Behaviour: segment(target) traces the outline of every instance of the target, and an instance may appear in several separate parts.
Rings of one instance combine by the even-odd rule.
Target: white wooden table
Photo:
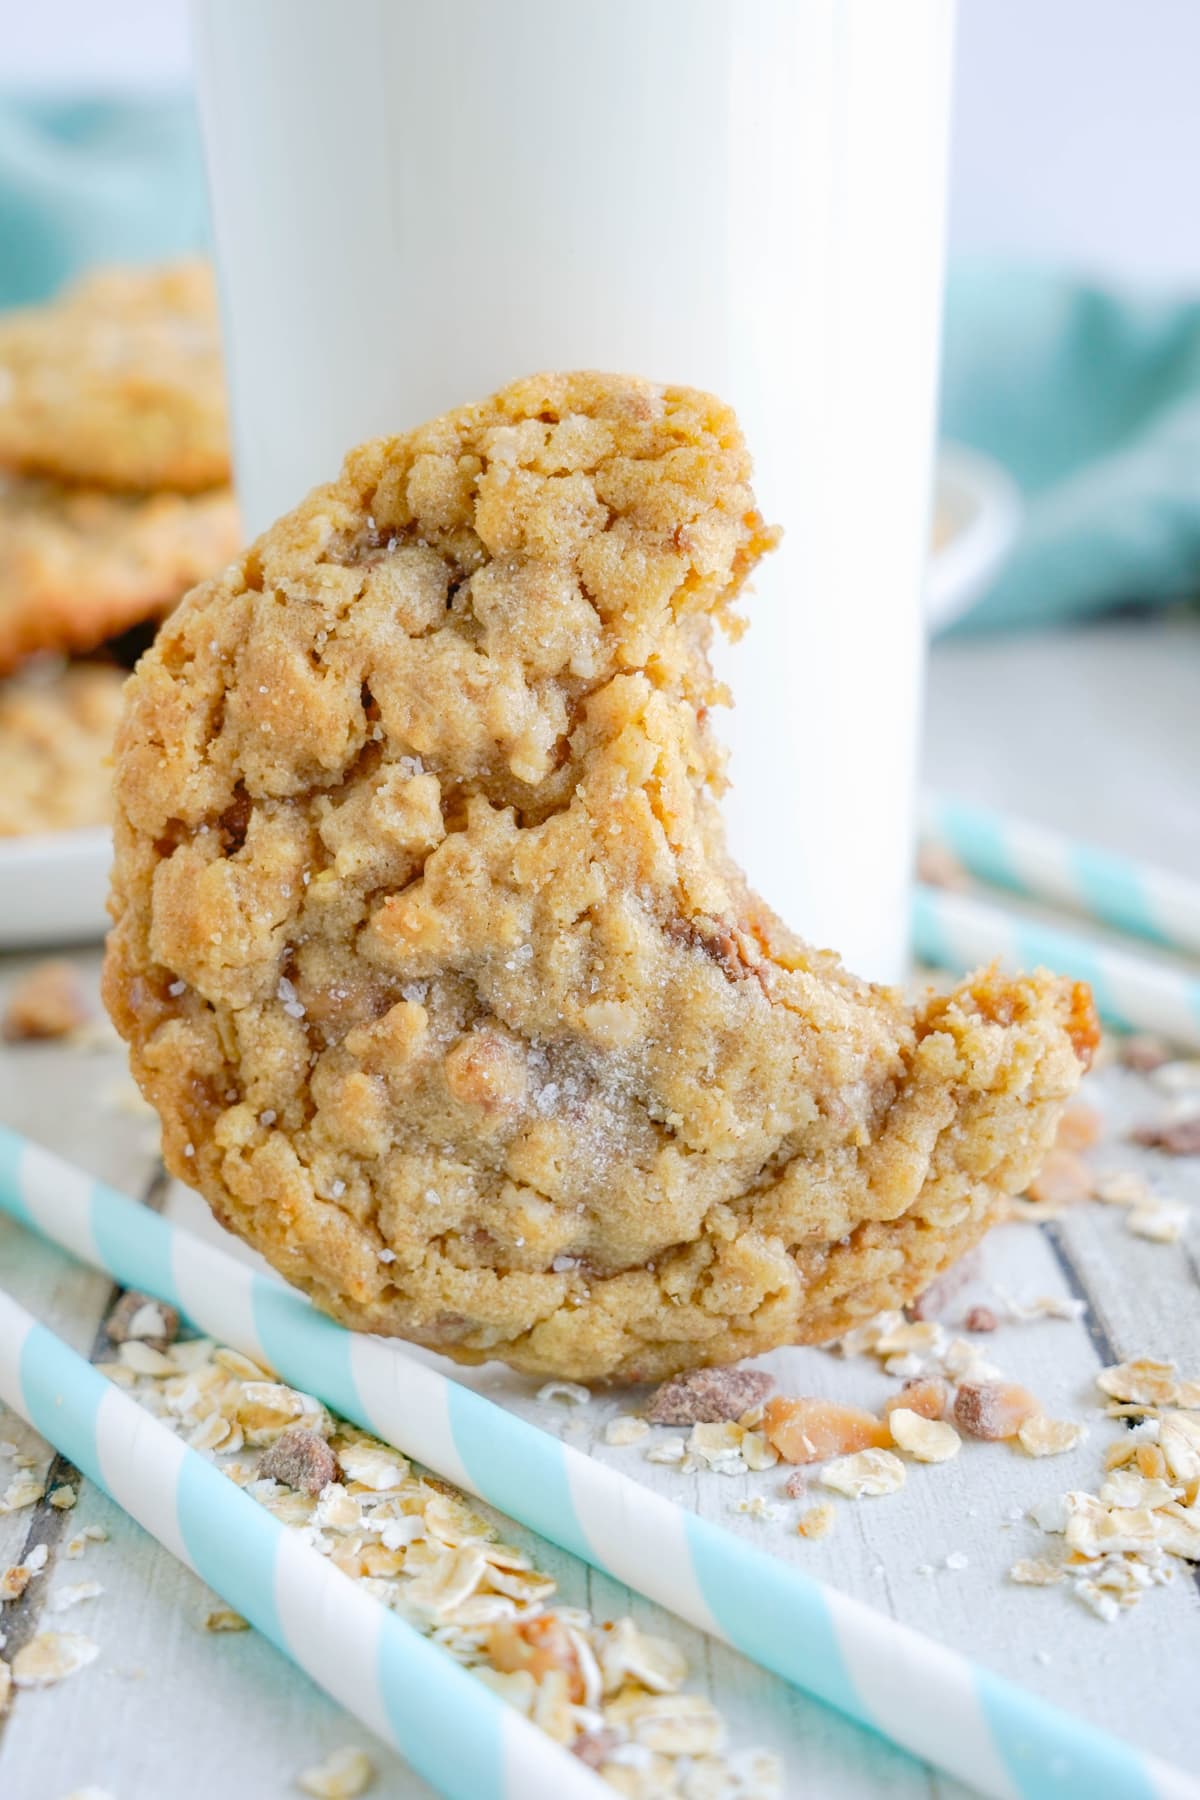
[[[683,1474],[602,1442],[604,1422],[623,1405],[606,1399],[579,1410],[537,1405],[532,1384],[494,1368],[463,1377],[633,1475],[1142,1746],[1191,1768],[1200,1762],[1200,1713],[1193,1688],[1200,1643],[1197,1585],[1186,1569],[1113,1626],[1103,1624],[1063,1591],[1017,1587],[1005,1578],[1011,1561],[1046,1544],[1021,1511],[1071,1486],[1097,1488],[1103,1444],[1121,1428],[1097,1422],[1087,1443],[1066,1457],[1036,1462],[999,1446],[969,1444],[953,1464],[914,1469],[901,1495],[839,1506],[837,1530],[818,1544],[795,1536],[795,1502],[773,1523],[733,1510],[748,1492],[780,1500],[785,1470],[741,1478]],[[46,1542],[49,1566],[0,1617],[10,1654],[43,1623],[85,1631],[102,1645],[98,1661],[56,1689],[20,1692],[0,1726],[0,1795],[5,1800],[58,1800],[90,1784],[121,1800],[276,1800],[295,1793],[296,1772],[365,1734],[256,1635],[204,1633],[205,1590],[85,1482],[75,1511],[27,1510],[0,1517],[0,1565]],[[939,648],[930,671],[928,773],[934,782],[1200,874],[1196,794],[1200,760],[1200,620],[1098,627],[1067,637]],[[1152,1245],[1129,1236],[1117,1208],[1078,1208],[1055,1227],[1005,1226],[985,1246],[986,1278],[1017,1296],[1072,1293],[1088,1302],[1081,1321],[1004,1325],[987,1351],[1059,1416],[1097,1419],[1093,1381],[1100,1364],[1144,1352],[1173,1356],[1189,1374],[1200,1374],[1199,1227],[1180,1245]],[[850,1800],[964,1793],[560,1553],[538,1544],[535,1552],[570,1597],[606,1617],[629,1611],[682,1643],[699,1684],[719,1702],[738,1742],[775,1746],[787,1760],[789,1793]],[[119,1187],[150,1199],[195,1228],[220,1235],[195,1197],[163,1181],[151,1120],[132,1111],[121,1051],[46,1045],[0,1048],[0,1117]],[[0,1282],[82,1351],[91,1353],[112,1293],[108,1282],[0,1220]],[[876,1405],[896,1384],[870,1364],[794,1349],[769,1359],[783,1391],[824,1391]],[[1095,1160],[1116,1168],[1153,1162],[1121,1141],[1122,1127],[1154,1110],[1145,1080],[1114,1068],[1090,1079],[1111,1131]],[[379,1800],[406,1800],[429,1791],[382,1747],[371,1744]],[[51,1621],[41,1617],[49,1593],[86,1575],[104,1583],[103,1596]],[[1176,1196],[1200,1206],[1200,1158],[1158,1165]],[[65,1540],[92,1521],[109,1533],[81,1562],[61,1559]],[[0,1437],[21,1438],[48,1468],[46,1450],[9,1417],[0,1419]],[[0,989],[33,959],[0,961]],[[78,963],[94,979],[99,955],[87,951]]]

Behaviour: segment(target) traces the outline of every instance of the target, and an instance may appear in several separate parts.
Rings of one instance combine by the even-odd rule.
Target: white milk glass
[[[761,893],[795,928],[876,979],[904,972],[940,295],[953,0],[194,0],[195,37],[231,377],[239,487],[249,528],[256,532],[338,468],[343,451],[368,435],[396,432],[534,371],[587,366],[707,387],[736,406],[754,458],[760,505],[786,536],[757,579],[748,637],[720,658],[738,704],[726,725],[735,787],[726,804],[733,847]]]

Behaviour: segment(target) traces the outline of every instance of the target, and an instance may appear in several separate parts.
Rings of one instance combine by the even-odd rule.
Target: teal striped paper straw
[[[1090,984],[1098,1010],[1105,1022],[1120,1029],[1152,1032],[1182,1046],[1200,1050],[1200,979],[1186,968],[1055,926],[973,896],[918,884],[913,892],[912,939],[915,956],[930,965],[962,973],[994,960],[1010,970],[1046,967]]]
[[[207,1333],[275,1369],[288,1381],[450,1480],[889,1740],[1000,1800],[1198,1800],[1195,1780],[976,1666],[968,1659],[755,1548],[534,1427],[418,1359],[397,1342],[349,1332],[314,1310],[307,1300],[0,1126],[0,1208],[121,1282],[170,1302]]]
[[[1200,957],[1200,884],[1172,871],[1082,843],[1039,825],[927,790],[920,802],[920,832],[923,841],[948,851],[976,879],[1035,900],[1044,901],[1160,947]]]
[[[186,1566],[192,1569],[280,1650],[451,1800],[520,1800],[551,1793],[585,1800],[610,1792],[585,1766],[305,1543],[0,1290],[0,1397]]]

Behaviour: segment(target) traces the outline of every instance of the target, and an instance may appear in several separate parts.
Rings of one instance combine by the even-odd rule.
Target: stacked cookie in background
[[[108,818],[108,757],[127,668],[160,620],[193,583],[220,568],[238,548],[238,523],[232,494],[223,376],[211,272],[200,262],[158,268],[102,271],[89,276],[48,305],[0,316],[0,838],[98,824]]]

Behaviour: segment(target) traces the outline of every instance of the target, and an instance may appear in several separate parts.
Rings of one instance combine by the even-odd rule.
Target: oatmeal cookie
[[[173,494],[133,495],[67,485],[38,478],[0,477],[0,676],[9,672],[25,657],[40,650],[85,652],[142,621],[163,615],[197,580],[221,568],[239,548],[237,509],[228,488],[194,496]]]
[[[104,664],[77,664],[52,673],[43,670],[0,683],[0,838],[103,824],[108,819],[111,778],[110,756],[127,671]]]
[[[106,487],[194,491],[230,482],[230,468],[223,374],[211,270],[203,262],[185,262],[160,268],[99,271],[76,284],[50,304],[16,311],[0,318],[0,466]]]
[[[581,1379],[646,1379],[840,1333],[858,1319],[911,1298],[981,1234],[1001,1197],[1021,1190],[1050,1142],[1097,1037],[1088,991],[1043,973],[1009,980],[992,971],[915,1007],[799,941],[749,892],[723,846],[709,642],[772,536],[754,507],[748,456],[732,413],[703,393],[580,373],[533,378],[404,436],[367,444],[222,576],[199,587],[169,619],[131,681],[117,748],[117,849],[104,996],[162,1124],[169,1165],[290,1280],[351,1326],[404,1336],[461,1358]],[[803,830],[803,794],[781,798],[781,828]]]

